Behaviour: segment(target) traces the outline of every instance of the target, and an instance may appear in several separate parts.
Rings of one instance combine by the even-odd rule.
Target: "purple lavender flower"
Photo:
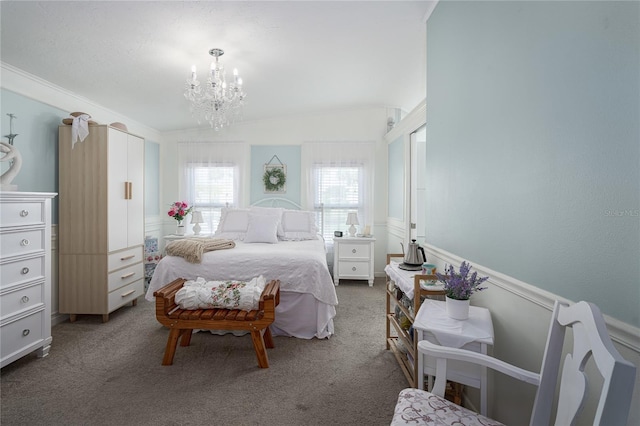
[[[457,273],[452,265],[445,266],[445,274],[436,273],[438,280],[444,283],[444,287],[447,297],[458,300],[468,300],[474,292],[482,291],[488,287],[479,287],[490,277],[478,277],[478,275],[475,271],[469,276],[472,266],[468,263],[463,261]]]

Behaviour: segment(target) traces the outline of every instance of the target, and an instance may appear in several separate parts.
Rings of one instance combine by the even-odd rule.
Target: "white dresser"
[[[51,193],[0,192],[0,368],[36,350],[38,358],[48,355],[52,339],[51,334],[51,200],[57,194]]]
[[[339,286],[339,279],[360,280],[367,280],[370,287],[374,284],[374,252],[375,238],[371,237],[337,237],[333,239],[334,245],[334,259],[333,274],[335,286]]]

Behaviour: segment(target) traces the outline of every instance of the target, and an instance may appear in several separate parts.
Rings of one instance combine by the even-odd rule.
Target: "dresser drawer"
[[[44,311],[39,311],[18,320],[3,325],[0,330],[0,344],[1,342],[0,356],[3,360],[7,357],[25,348],[38,342],[43,339],[43,335],[42,331]]]
[[[138,263],[142,262],[143,256],[143,251],[142,246],[138,246],[133,248],[128,249],[114,253],[109,254],[108,261],[108,270],[111,271]]]
[[[370,267],[370,262],[344,261],[340,261],[339,266],[339,278],[369,279]]]
[[[44,239],[45,231],[44,229],[33,229],[31,230],[21,230],[18,232],[4,232],[0,238],[0,257],[5,258],[11,256],[16,256],[43,251],[45,247],[45,243]]]
[[[144,279],[139,279],[139,280],[130,284],[126,286],[109,293],[108,300],[108,312],[111,312],[120,307],[134,300],[143,294],[144,288]]]
[[[0,211],[0,222],[3,227],[20,226],[40,224],[44,223],[43,212],[43,204],[40,202],[4,202]]]
[[[340,259],[361,259],[368,260],[370,257],[370,244],[340,243],[338,247],[339,247],[339,255]]]
[[[43,289],[44,283],[43,282],[4,293],[0,297],[0,315],[5,318],[19,311],[27,309],[43,303]]]
[[[44,277],[45,257],[43,253],[43,255],[25,259],[20,259],[9,262],[2,263],[0,267],[0,288],[6,288],[19,283],[30,281]]]
[[[111,292],[115,290],[120,288],[140,279],[144,278],[144,267],[142,263],[136,264],[110,273],[108,277],[108,291]]]

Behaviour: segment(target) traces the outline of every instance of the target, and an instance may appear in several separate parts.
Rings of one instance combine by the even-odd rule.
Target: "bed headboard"
[[[296,210],[302,210],[302,206],[288,199],[281,197],[268,197],[257,201],[251,204],[252,206],[267,207],[277,207]],[[319,204],[321,205],[316,209],[318,221],[318,226],[320,234],[324,236],[324,211],[323,204]]]
[[[267,207],[278,207],[296,210],[301,210],[302,208],[300,205],[288,199],[281,197],[271,197],[267,198],[264,198],[255,202],[255,203],[251,204],[252,206]]]

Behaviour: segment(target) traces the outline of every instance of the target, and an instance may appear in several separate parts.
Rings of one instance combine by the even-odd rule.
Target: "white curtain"
[[[309,210],[319,208],[318,204],[323,201],[333,203],[335,208],[333,218],[330,209],[325,208],[325,220],[324,233],[326,240],[332,243],[333,232],[337,230],[347,231],[348,225],[346,225],[347,211],[357,211],[359,224],[357,232],[361,233],[365,226],[373,224],[373,182],[375,158],[375,142],[307,142],[302,144],[302,205]],[[344,169],[344,173],[339,173],[338,169]],[[318,180],[325,180],[323,184]]]
[[[244,191],[248,184],[250,151],[248,144],[240,142],[178,142],[179,193],[180,199],[186,201],[197,210],[202,212],[205,223],[201,225],[203,234],[209,234],[215,232],[220,216],[220,209],[226,205],[238,207],[243,204],[246,195]]]

